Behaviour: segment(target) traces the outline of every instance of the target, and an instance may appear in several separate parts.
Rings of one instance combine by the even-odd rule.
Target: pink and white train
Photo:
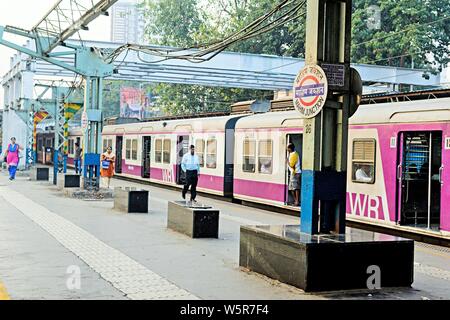
[[[350,120],[348,153],[347,202],[347,219],[352,221],[433,236],[448,240],[450,235],[450,97],[431,100],[362,105]],[[289,174],[286,165],[286,145],[292,141],[298,150],[302,150],[303,121],[297,111],[278,111],[259,114],[247,114],[200,118],[155,121],[105,126],[103,132],[103,147],[112,146],[117,158],[116,169],[117,176],[181,188],[183,181],[180,162],[190,143],[195,146],[202,163],[199,184],[199,191],[238,200],[298,210],[290,205],[292,200],[287,188]],[[72,132],[69,145],[81,139],[81,132]],[[69,159],[73,157],[73,147],[69,147],[70,152]]]

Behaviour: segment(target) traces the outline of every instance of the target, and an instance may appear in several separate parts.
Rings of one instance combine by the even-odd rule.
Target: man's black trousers
[[[196,198],[197,192],[196,190],[198,182],[198,174],[197,170],[187,170],[186,173],[186,182],[183,189],[182,194],[183,192],[183,199],[189,189],[190,186],[191,188],[191,200],[195,200]]]

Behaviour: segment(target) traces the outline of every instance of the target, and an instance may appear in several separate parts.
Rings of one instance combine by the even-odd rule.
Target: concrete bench
[[[368,286],[379,277],[380,281],[380,287],[410,287],[413,281],[414,245],[412,240],[356,229],[347,228],[345,235],[310,235],[300,232],[300,226],[241,226],[240,239],[240,254],[239,265],[247,269],[267,276],[274,279],[297,287],[309,292],[358,289],[375,289]]]
[[[207,206],[195,204],[190,205],[190,202],[184,201],[176,201],[174,202],[169,202],[168,207],[168,218],[167,227],[173,230],[187,235],[193,238],[218,238],[219,230],[219,217],[220,211]]]
[[[80,180],[80,175],[68,174],[58,174],[57,183],[57,185],[58,189],[71,188],[80,188],[81,185]]]
[[[128,213],[148,213],[149,197],[149,191],[140,189],[124,187],[118,187],[114,189],[114,209]]]
[[[49,174],[50,170],[49,167],[34,167],[31,169],[30,178],[33,181],[49,181]]]

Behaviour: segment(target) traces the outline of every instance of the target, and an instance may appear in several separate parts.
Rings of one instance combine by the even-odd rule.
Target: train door
[[[441,195],[442,148],[442,132],[434,131],[429,131],[425,132],[404,132],[400,134],[399,141],[399,159],[397,165],[397,197],[398,201],[397,208],[397,220],[403,225],[433,229],[439,229],[440,223]]]
[[[141,174],[142,178],[150,178],[150,174],[151,156],[151,137],[149,136],[144,136],[143,138],[143,142],[142,167],[142,172]]]
[[[116,157],[115,170],[117,174],[121,174],[122,172],[122,154],[123,140],[123,136],[117,136],[116,139]]]
[[[291,173],[287,164],[287,161],[285,161],[285,204],[288,205],[293,205],[295,201],[292,192],[289,191],[289,184],[291,177]],[[300,134],[288,134],[286,139],[287,143],[287,144],[292,143],[294,144],[296,150],[300,156],[300,161],[301,159],[302,147],[303,140],[302,139],[302,135]],[[286,160],[288,159],[289,155],[287,151],[286,152]]]
[[[177,157],[176,176],[176,180],[177,184],[181,185],[185,183],[185,175],[181,168],[181,162],[184,155],[185,154],[190,151],[189,150],[189,136],[185,135],[181,136],[177,136]]]

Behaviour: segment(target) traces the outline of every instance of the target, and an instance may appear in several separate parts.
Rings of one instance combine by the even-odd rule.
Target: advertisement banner
[[[144,119],[145,113],[146,107],[147,109],[148,100],[145,94],[144,90],[138,88],[126,87],[122,87],[120,94],[120,117],[125,118],[136,118],[141,120]]]

